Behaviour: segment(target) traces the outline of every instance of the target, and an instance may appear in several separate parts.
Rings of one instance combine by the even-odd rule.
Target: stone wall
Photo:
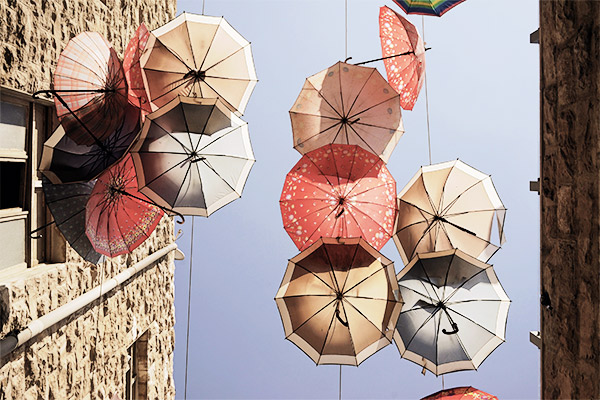
[[[149,29],[154,29],[174,18],[176,9],[176,0],[0,0],[0,85],[2,85],[32,93],[37,90],[49,89],[58,57],[70,38],[84,31],[94,31],[103,35],[113,46],[118,54],[122,55],[127,43],[142,21]]]
[[[0,361],[0,399],[111,399],[116,394],[122,399],[125,395],[125,377],[128,366],[127,351],[135,340],[148,330],[148,399],[173,399],[175,394],[173,377],[174,325],[174,257],[172,252],[102,297],[102,302],[96,301],[65,320],[51,327]],[[24,328],[27,324],[99,285],[101,276],[106,280],[170,243],[173,236],[173,222],[165,216],[151,237],[131,254],[118,257],[97,266],[82,262],[71,249],[66,263],[55,265],[29,278],[0,283],[3,310],[2,337],[13,329]]]
[[[547,293],[550,304],[541,308],[541,382],[543,399],[600,399],[600,161],[598,157],[600,146],[600,1],[541,0],[540,4],[541,116],[541,291]]]

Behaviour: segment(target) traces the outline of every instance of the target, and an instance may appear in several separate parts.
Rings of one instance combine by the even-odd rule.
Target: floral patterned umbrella
[[[383,60],[390,85],[399,93],[402,109],[412,110],[424,82],[425,64],[425,50],[423,41],[417,31],[416,27],[405,18],[384,5],[380,8],[379,25]]]
[[[472,387],[468,386],[469,387],[458,387],[442,390],[431,395],[425,397],[420,400],[498,400],[497,397]]]
[[[100,175],[96,183],[86,206],[86,234],[97,252],[112,257],[131,252],[148,238],[164,214],[163,210],[147,201],[144,195],[137,191],[137,182],[132,159],[129,155]]]
[[[127,86],[121,62],[116,52],[109,43],[99,34],[95,32],[83,32],[69,41],[67,45],[59,57],[54,76],[54,90],[48,92],[55,94],[55,103],[57,115],[68,136],[78,144],[89,145],[102,140],[111,134],[122,121],[127,100]]]
[[[284,227],[300,251],[304,250],[321,237],[363,238],[379,251],[390,238],[396,211],[395,199],[396,183],[382,160],[358,146],[339,144],[330,144],[310,152],[303,156],[287,175],[280,200],[280,205]]]

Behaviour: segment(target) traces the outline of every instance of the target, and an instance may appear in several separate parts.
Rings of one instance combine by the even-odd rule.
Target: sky
[[[192,284],[187,399],[330,399],[338,397],[339,366],[317,366],[299,349],[286,339],[274,299],[289,259],[299,253],[282,226],[278,201],[286,174],[302,156],[293,148],[289,111],[307,77],[345,59],[344,0],[205,0],[205,14],[223,17],[251,43],[259,81],[242,118],[248,123],[256,160],[242,197],[206,218],[195,217],[194,223]],[[440,18],[425,16],[425,42],[431,49],[426,53],[432,157],[433,164],[458,158],[492,177],[498,192],[508,210],[505,227],[507,242],[490,260],[511,301],[505,341],[483,363],[478,370],[446,374],[443,379],[428,372],[423,377],[420,366],[401,358],[394,343],[386,347],[357,367],[342,367],[342,397],[346,399],[417,399],[446,387],[471,385],[504,399],[539,399],[539,350],[529,342],[529,331],[539,329],[539,196],[529,190],[529,182],[539,177],[539,45],[529,43],[529,35],[539,27],[537,0],[467,0]],[[423,90],[413,111],[403,111],[405,131],[387,166],[396,180],[398,192],[428,159],[425,94]],[[353,63],[381,57],[378,24],[379,8],[384,5],[403,13],[392,1],[348,0],[348,55]],[[176,316],[175,379],[177,400],[184,398],[186,334],[192,217],[188,217],[177,242],[187,259],[176,262],[175,290]],[[202,1],[178,0],[177,12],[202,13]],[[395,262],[396,273],[404,266],[392,240],[380,252]],[[408,16],[422,34],[422,16]],[[370,64],[386,77],[383,63]]]

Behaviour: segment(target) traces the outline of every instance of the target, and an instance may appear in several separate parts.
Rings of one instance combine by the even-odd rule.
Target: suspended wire
[[[205,15],[205,0],[203,0],[202,5],[202,15]]]
[[[445,388],[444,377],[444,375],[441,376],[442,382],[442,390],[446,389]]]
[[[343,399],[342,398],[341,389],[342,391],[342,366],[340,363],[339,368],[339,400]]]
[[[348,58],[348,0],[345,0],[345,60],[349,59]]]
[[[428,139],[428,145],[429,165],[433,164],[432,163],[431,148],[430,122],[429,115],[428,94],[427,83],[427,72],[425,68],[424,73],[425,98],[426,110],[427,131]],[[425,23],[424,16],[422,16],[422,33],[423,41],[425,44]]]
[[[188,297],[187,320],[186,345],[185,370],[184,398],[186,400],[187,398],[188,367],[189,345],[190,316],[191,302],[192,271],[193,262],[194,234],[194,222],[195,218],[192,216],[191,232],[191,236],[190,243],[191,241],[190,252],[190,267],[188,289]]]

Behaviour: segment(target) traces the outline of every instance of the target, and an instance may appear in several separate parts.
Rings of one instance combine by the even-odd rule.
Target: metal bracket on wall
[[[538,29],[530,34],[530,43],[533,44],[539,44],[539,27]]]
[[[538,194],[539,196],[540,192],[540,180],[539,178],[535,181],[530,181],[529,184],[530,191],[539,193]]]

